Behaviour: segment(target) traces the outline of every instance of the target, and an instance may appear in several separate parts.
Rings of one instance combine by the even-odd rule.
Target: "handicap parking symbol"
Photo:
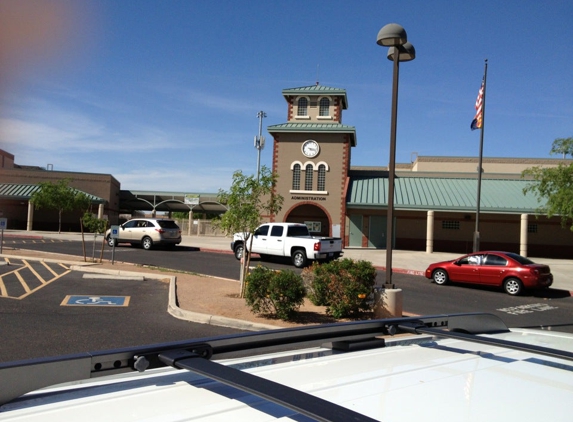
[[[106,306],[125,307],[129,305],[130,296],[107,296],[85,295],[67,295],[63,302],[62,302],[61,306]]]

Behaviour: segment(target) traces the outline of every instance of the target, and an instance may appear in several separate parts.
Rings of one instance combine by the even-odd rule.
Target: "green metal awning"
[[[476,207],[478,183],[476,178],[413,177],[412,177],[395,177],[395,196],[394,205],[395,209],[410,210],[435,210],[461,212],[475,211]],[[531,181],[521,180],[481,179],[480,210],[484,212],[497,213],[534,213],[542,205],[532,193],[524,195],[523,190]],[[350,180],[347,196],[347,208],[386,208],[388,195],[388,177],[357,177]]]
[[[321,85],[316,84],[316,85],[292,88],[282,89],[282,94],[286,99],[290,96],[309,95],[330,95],[342,97],[342,103],[343,109],[347,109],[348,105],[346,91],[345,89],[339,88],[329,87]]]
[[[40,186],[33,184],[18,184],[0,183],[0,199],[13,200],[29,200],[36,191],[40,190]],[[104,199],[79,190],[74,188],[71,188],[75,191],[80,192],[86,195],[90,200],[93,203],[99,204],[108,202]]]
[[[267,127],[267,131],[272,134],[277,133],[324,133],[328,134],[337,133],[349,134],[351,137],[352,146],[356,146],[356,130],[354,126],[345,125],[338,123],[281,123],[283,124],[272,125]]]

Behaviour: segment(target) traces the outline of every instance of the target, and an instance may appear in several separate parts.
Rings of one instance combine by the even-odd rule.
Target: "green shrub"
[[[312,265],[304,268],[301,275],[309,300],[316,306],[328,306],[328,297],[327,295],[330,282],[330,272],[333,266],[332,262],[338,262],[334,260],[330,263],[319,264],[317,261],[313,261]]]
[[[357,261],[346,258],[319,265],[314,263],[303,277],[311,286],[308,290],[308,296],[312,303],[318,306],[327,306],[326,312],[333,317],[338,318],[353,316],[361,312],[372,310],[372,303],[367,301],[375,283],[376,271],[371,262],[361,260]]]
[[[251,307],[251,312],[267,315],[272,315],[280,319],[285,320],[292,318],[293,314],[303,303],[306,292],[303,283],[302,278],[291,270],[281,271],[275,271],[265,267],[258,266],[247,275],[246,280],[246,286],[245,297],[247,305]]]

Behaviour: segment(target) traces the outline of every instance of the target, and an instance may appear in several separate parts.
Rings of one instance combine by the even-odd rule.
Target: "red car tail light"
[[[156,229],[158,228],[154,229],[159,233],[161,234],[165,233],[165,230],[163,229]]]
[[[320,242],[316,242],[314,245],[314,251],[319,251],[321,250],[321,246]]]

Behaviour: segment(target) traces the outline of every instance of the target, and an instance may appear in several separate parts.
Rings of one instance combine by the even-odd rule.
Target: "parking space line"
[[[42,260],[42,265],[49,271],[51,272],[53,276],[57,276],[58,274],[48,265],[43,261]]]
[[[59,274],[56,272],[58,267],[51,268],[48,263],[42,262],[36,265],[42,265],[54,276],[48,280],[44,279],[33,267],[31,263],[24,259],[10,260],[7,257],[6,262],[12,265],[16,265],[18,268],[0,275],[0,297],[12,299],[21,300],[49,284],[72,272],[70,266],[63,263],[58,263],[59,268],[62,268],[63,272]],[[25,293],[19,296],[13,295],[17,292],[11,292],[10,282],[6,286],[6,281],[11,280],[11,277],[15,277]],[[26,272],[23,270],[30,270],[31,276]],[[32,281],[32,278],[37,279],[37,282]],[[21,294],[21,289],[17,291]]]
[[[21,276],[20,272],[16,272],[15,275],[25,291],[27,292],[25,293],[29,293],[31,290],[28,285],[25,281],[23,277]]]
[[[37,278],[42,284],[46,284],[47,283],[39,273],[35,271],[31,265],[26,260],[22,260],[22,261],[25,265]]]
[[[33,289],[29,292],[23,295],[18,297],[18,299],[23,299],[49,284],[70,273],[73,270],[69,270],[65,272],[56,277]]]

